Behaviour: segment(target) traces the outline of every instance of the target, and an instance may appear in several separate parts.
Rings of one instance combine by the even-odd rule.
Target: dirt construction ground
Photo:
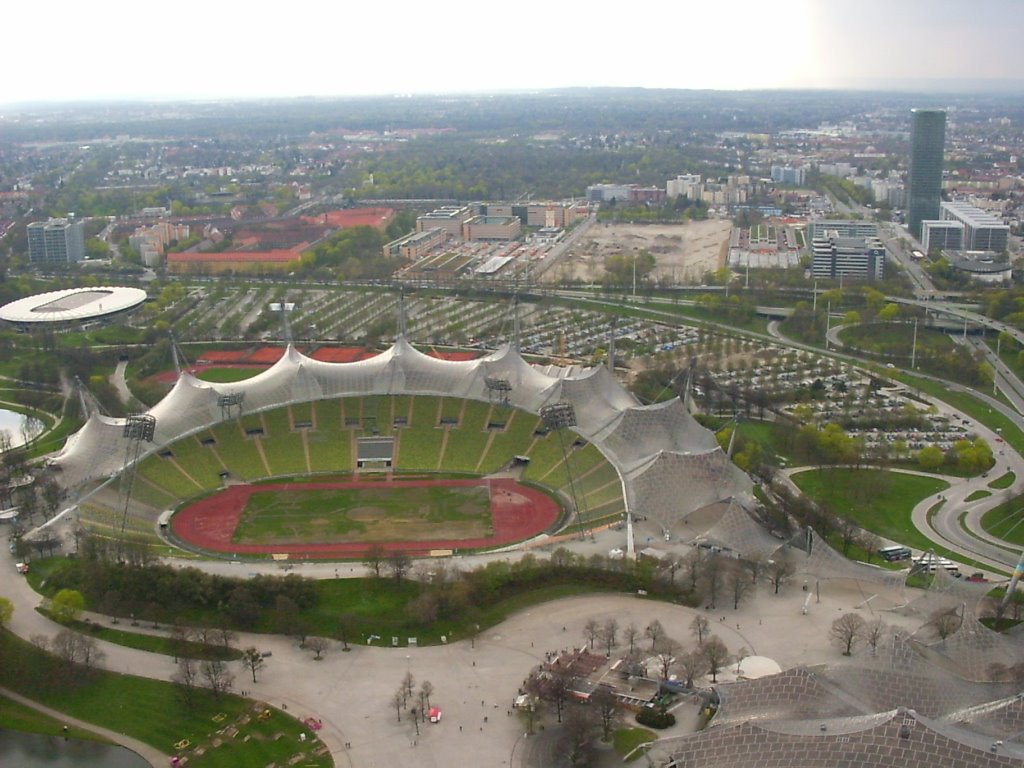
[[[604,260],[606,256],[622,253],[632,254],[634,248],[649,250],[656,257],[656,266],[652,277],[654,281],[683,284],[700,284],[706,272],[712,272],[724,266],[731,226],[731,221],[715,219],[676,225],[662,224],[595,223],[555,268],[546,273],[545,278],[552,281],[578,279],[588,282],[600,282],[604,273]]]

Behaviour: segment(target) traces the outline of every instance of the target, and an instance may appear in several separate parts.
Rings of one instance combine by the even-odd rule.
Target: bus
[[[918,568],[933,572],[941,568],[953,576],[960,578],[959,565],[946,558],[938,557],[934,554],[926,553],[912,559]]]
[[[880,548],[877,553],[884,561],[891,562],[910,559],[912,552],[908,547],[897,545]]]

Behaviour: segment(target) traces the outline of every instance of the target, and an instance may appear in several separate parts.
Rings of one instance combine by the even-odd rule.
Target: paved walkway
[[[0,692],[3,696],[51,717],[56,720],[82,729],[90,731],[126,748],[142,757],[155,768],[161,768],[169,764],[170,756],[162,753],[147,744],[125,735],[70,716],[34,701],[4,687],[0,687]]]
[[[564,599],[520,612],[475,639],[429,647],[411,646],[403,635],[394,648],[388,636],[373,646],[354,646],[347,654],[333,641],[320,662],[287,637],[241,633],[237,644],[272,652],[254,685],[242,666],[235,667],[236,687],[301,719],[311,715],[323,720],[322,738],[339,768],[445,768],[456,765],[490,768],[508,767],[513,747],[522,736],[522,725],[511,710],[511,702],[528,673],[544,660],[545,653],[583,645],[587,620],[617,619],[621,628],[632,622],[641,630],[657,618],[670,636],[691,647],[690,623],[697,614],[706,616],[732,653],[744,648],[775,659],[783,668],[839,661],[843,658],[829,642],[828,627],[844,611],[872,614],[880,606],[905,602],[902,592],[879,596],[868,603],[860,585],[822,582],[819,602],[811,598],[806,615],[802,612],[809,593],[790,583],[776,596],[765,586],[737,611],[722,608],[714,613],[620,594],[610,594]],[[24,579],[16,578],[7,548],[0,552],[0,568],[13,575],[0,581],[0,592],[16,603],[11,629],[24,638],[37,633],[52,636],[60,628],[33,610],[40,600]],[[406,712],[399,723],[390,699],[408,670],[419,684],[428,679],[436,689],[430,701],[444,710],[443,723],[421,725],[418,736]],[[107,669],[167,680],[177,669],[170,658],[102,642]],[[515,764],[546,768],[545,749],[534,749],[532,741],[515,749]],[[884,613],[886,622],[913,632],[920,621],[894,613]],[[599,534],[581,547],[606,552],[611,539]],[[366,568],[353,566],[347,575],[365,574]],[[225,570],[241,576],[246,572],[226,564]],[[308,569],[333,570],[329,564]],[[684,732],[680,726],[664,735]]]

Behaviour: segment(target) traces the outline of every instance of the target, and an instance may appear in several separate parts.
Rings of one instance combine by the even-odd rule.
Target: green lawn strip
[[[791,479],[808,497],[817,502],[827,504],[838,514],[851,518],[862,528],[888,539],[924,550],[935,548],[934,544],[912,524],[911,515],[914,505],[923,498],[942,491],[950,486],[940,479],[869,469],[827,468],[822,470],[809,470],[792,475]],[[868,498],[864,498],[865,489],[878,489]]]
[[[654,732],[644,728],[635,727],[617,729],[613,734],[613,743],[616,753],[624,758],[641,745],[655,740],[657,736]],[[642,752],[639,751],[629,757],[625,762],[632,762],[642,756]]]
[[[1015,482],[1016,476],[1014,472],[1011,471],[1004,474],[988,483],[988,487],[996,490],[1000,490],[1008,488]]]
[[[793,428],[784,426],[774,422],[744,421],[739,424],[740,435],[746,437],[759,444],[769,452],[791,464],[799,464],[799,459],[792,450],[793,436],[797,433]]]
[[[81,428],[84,424],[84,419],[76,416],[71,416],[64,414],[56,425],[31,443],[28,449],[28,458],[33,459],[58,450],[63,446],[68,436]]]
[[[64,723],[22,703],[0,695],[0,729],[5,729],[22,732],[53,736],[61,736],[80,740],[108,742],[108,740],[90,731],[73,726],[68,726],[66,732]]]
[[[54,616],[44,609],[38,607],[38,611],[49,618],[77,631],[114,644],[145,651],[170,656],[182,656],[199,660],[235,661],[241,659],[242,653],[239,649],[188,641],[176,647],[168,636],[152,635],[110,628],[94,622],[87,622],[78,620],[59,622]]]
[[[216,699],[206,690],[197,690],[192,708],[187,707],[174,685],[167,682],[96,670],[88,673],[70,671],[59,659],[4,631],[0,636],[0,653],[5,661],[0,666],[0,684],[64,713],[140,740],[167,754],[186,754],[193,768],[233,768],[239,766],[264,766],[272,762],[285,761],[302,750],[307,753],[301,764],[327,768],[333,764],[329,756],[313,757],[314,742],[300,743],[298,736],[307,730],[297,721],[273,708],[265,721],[253,716],[234,738],[226,738],[220,747],[212,747],[211,743],[221,729],[254,712],[254,703],[232,694]],[[190,743],[189,749],[202,745],[208,748],[201,757],[175,747],[184,739]]]
[[[197,376],[200,380],[216,383],[230,383],[237,382],[249,379],[265,371],[267,368],[259,367],[248,368],[226,367],[217,367],[213,368],[207,368],[199,372]]]
[[[1024,502],[1024,497],[1018,496],[990,510],[983,515],[980,522],[983,529],[988,533],[1013,545],[1024,546]]]
[[[320,599],[317,606],[302,613],[311,636],[339,637],[339,615],[345,614],[351,621],[349,643],[366,644],[370,634],[381,637],[373,643],[390,645],[392,637],[398,637],[400,645],[405,646],[408,637],[415,637],[420,645],[440,644],[442,635],[450,642],[472,636],[475,624],[485,628],[498,624],[515,612],[559,598],[609,591],[608,587],[581,583],[558,583],[514,593],[491,604],[449,619],[440,619],[427,627],[408,616],[406,608],[423,590],[419,584],[407,581],[399,583],[384,575],[380,578],[323,580],[316,583]],[[272,617],[267,615],[261,621],[257,631],[276,632]]]
[[[967,496],[964,501],[968,503],[982,499],[991,496],[991,492],[984,490],[976,490]]]

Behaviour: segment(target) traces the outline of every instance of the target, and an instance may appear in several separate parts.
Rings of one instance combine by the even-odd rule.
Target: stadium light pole
[[[565,447],[563,433],[565,428],[573,427],[577,425],[575,410],[571,402],[563,401],[542,407],[540,411],[540,415],[546,426],[557,434],[561,451],[566,468],[570,490],[571,500],[575,509],[580,540],[584,538],[585,534],[581,510],[581,501],[577,493],[570,460]]]

